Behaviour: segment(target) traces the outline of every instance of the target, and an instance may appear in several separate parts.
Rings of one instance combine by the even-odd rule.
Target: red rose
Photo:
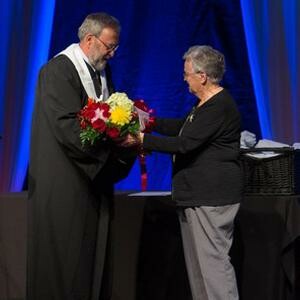
[[[88,106],[92,104],[96,102],[95,101],[93,98],[88,97],[87,102],[87,106]]]
[[[145,133],[151,133],[154,126],[155,126],[156,120],[154,116],[150,116],[147,124],[145,124],[145,129],[142,131]]]
[[[107,128],[106,131],[107,135],[111,138],[115,138],[119,136],[120,132],[121,131],[117,128],[113,127],[111,128]]]
[[[134,101],[134,106],[146,112],[148,112],[149,108],[148,107],[145,103],[144,100],[140,99],[142,100],[138,100]]]
[[[110,107],[107,103],[99,102],[98,105],[99,103],[99,107],[101,110],[108,111],[109,111]]]
[[[89,109],[88,107],[84,109],[81,114],[84,118],[91,120],[93,117],[94,119],[95,114],[95,110],[91,109]]]
[[[104,121],[100,119],[98,119],[92,123],[92,127],[98,131],[98,132],[103,133],[105,131],[106,127],[106,125]]]
[[[103,117],[105,118],[109,118],[110,116],[110,111],[109,113],[110,107],[107,103],[99,103],[99,108],[102,112]]]
[[[100,106],[96,103],[92,103],[92,104],[88,106],[88,109],[93,110],[95,110]]]
[[[86,129],[87,125],[86,121],[83,119],[81,119],[80,124],[81,129]]]

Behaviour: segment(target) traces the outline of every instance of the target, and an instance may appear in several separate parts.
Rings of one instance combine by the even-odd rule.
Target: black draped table
[[[300,299],[300,266],[299,262],[300,254],[300,245],[299,241],[300,231],[300,196],[253,196],[246,197],[242,205],[236,221],[235,238],[232,250],[232,259],[235,266],[238,280],[241,299],[249,300],[256,299],[267,300],[276,299],[281,300]]]
[[[277,300],[300,299],[299,286],[299,262],[300,250],[298,238],[300,234],[300,196],[247,196],[242,204],[236,220],[234,241],[231,253],[232,259],[237,275],[241,300]],[[170,199],[154,198],[146,198],[145,213],[140,241],[140,251],[138,268],[137,295],[138,300],[154,299],[159,300],[177,300],[189,299],[189,292],[184,265],[179,229],[175,209],[168,205]]]
[[[115,200],[115,211],[113,223],[114,247],[115,260],[114,265],[113,300],[187,300],[191,299],[184,262],[180,233],[175,208],[172,204],[170,196],[128,196],[128,193],[117,193]],[[283,300],[300,299],[300,249],[299,245],[300,227],[300,196],[246,196],[236,220],[235,238],[231,253],[233,263],[237,274],[241,300]],[[26,243],[26,193],[0,194],[0,300],[11,300],[24,299],[25,289]]]

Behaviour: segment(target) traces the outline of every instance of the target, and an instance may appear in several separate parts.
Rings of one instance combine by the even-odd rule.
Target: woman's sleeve
[[[172,136],[177,136],[184,122],[184,119],[164,118],[156,118],[156,124],[154,130],[156,132],[163,135]]]
[[[192,122],[187,121],[185,125],[181,136],[155,136],[147,134],[144,135],[143,146],[146,150],[163,152],[168,153],[180,153],[184,154],[189,152],[207,143],[215,137],[222,128],[222,124],[224,123],[225,114],[221,107],[213,104],[214,105],[208,105],[200,112],[199,112]]]

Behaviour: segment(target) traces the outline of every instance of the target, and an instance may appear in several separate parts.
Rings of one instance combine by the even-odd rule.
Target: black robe
[[[109,221],[113,194],[113,183],[126,176],[134,160],[131,155],[124,165],[123,152],[116,154],[113,144],[101,141],[94,147],[83,150],[79,137],[80,128],[77,118],[78,111],[86,104],[87,96],[74,65],[66,56],[62,55],[49,61],[40,71],[36,95],[36,99],[32,125],[31,147],[29,171],[28,229],[27,300],[99,300],[100,291],[103,286],[103,272],[106,253]],[[108,74],[108,85],[111,93],[112,89],[110,77]],[[117,158],[121,156],[122,161]]]

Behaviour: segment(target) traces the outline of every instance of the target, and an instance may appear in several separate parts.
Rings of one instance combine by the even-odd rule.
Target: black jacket
[[[113,148],[108,142],[100,142],[90,149],[83,148],[79,138],[80,129],[77,113],[83,108],[87,101],[87,96],[78,74],[72,62],[66,56],[61,55],[48,62],[40,71],[36,94],[36,98],[32,124],[30,165],[29,173],[28,228],[27,300],[76,299],[99,299],[103,264],[105,253],[108,227],[109,211],[105,205],[112,203],[113,183],[128,173],[131,164],[124,165],[115,158]],[[112,87],[108,76],[108,84],[110,92]]]
[[[218,206],[231,204],[240,202],[242,195],[242,178],[241,167],[239,162],[240,116],[233,99],[226,90],[222,90],[201,106],[195,107],[185,120],[167,119],[157,119],[155,131],[168,136],[156,136],[145,134],[144,138],[143,147],[148,150],[176,154],[172,157],[174,162],[173,169],[172,194],[177,205],[182,206]]]

